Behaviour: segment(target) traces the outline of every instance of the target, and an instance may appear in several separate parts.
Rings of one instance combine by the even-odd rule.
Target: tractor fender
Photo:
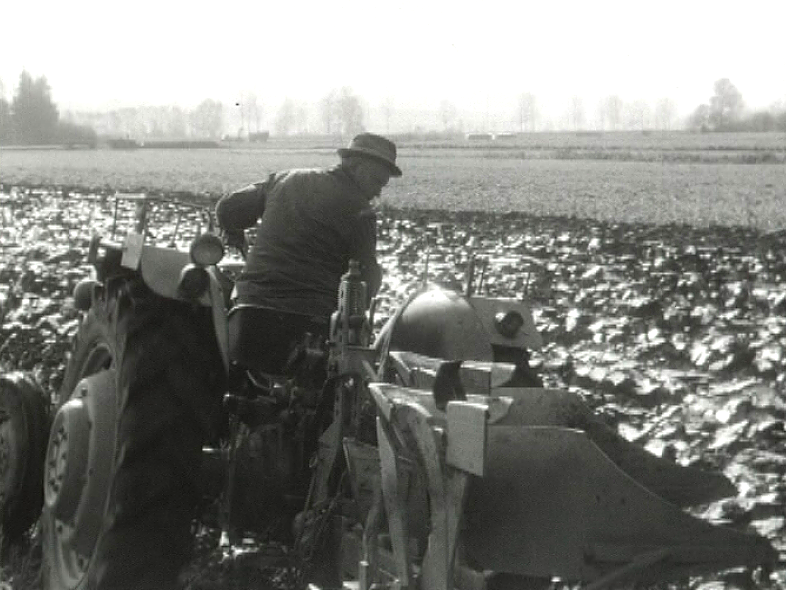
[[[145,284],[155,293],[165,298],[185,301],[178,292],[178,288],[182,270],[191,262],[190,256],[187,252],[137,243],[136,234],[129,234],[124,245],[121,265],[125,267],[139,272]],[[208,290],[194,303],[211,308],[214,327],[219,348],[225,368],[229,368],[229,353],[226,309],[224,291],[215,268],[206,268],[210,280]]]
[[[121,263],[124,267],[139,271],[145,283],[152,291],[161,296],[170,299],[182,299],[178,293],[178,288],[181,272],[191,261],[188,253],[177,250],[147,245],[143,245],[138,257],[130,254],[130,248],[124,248],[123,259]],[[197,300],[198,304],[209,307],[211,303],[210,290]]]

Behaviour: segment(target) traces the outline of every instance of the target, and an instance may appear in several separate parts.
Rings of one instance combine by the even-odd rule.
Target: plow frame
[[[772,562],[778,557],[767,540],[757,535],[708,523],[681,510],[701,493],[687,489],[705,483],[706,502],[734,489],[724,477],[671,464],[650,454],[587,423],[586,430],[575,427],[577,397],[564,391],[499,387],[508,369],[498,363],[465,363],[460,378],[484,394],[472,393],[438,407],[429,374],[429,370],[410,372],[409,377],[421,387],[377,382],[366,359],[368,353],[357,350],[362,361],[348,361],[354,354],[349,346],[343,352],[345,360],[357,368],[366,367],[365,386],[376,407],[377,449],[342,435],[341,445],[351,480],[356,483],[359,471],[364,471],[365,502],[360,527],[345,526],[342,541],[343,571],[356,579],[358,590],[382,587],[443,590],[486,588],[490,572],[584,583],[593,590],[623,585],[653,583],[739,567],[752,568]],[[663,491],[674,495],[675,501],[666,501],[632,476],[654,469],[666,480]],[[412,530],[412,504],[425,504],[425,532]],[[573,470],[578,477],[568,486],[565,470]],[[440,366],[437,359],[419,359],[432,368]],[[498,459],[504,456],[518,456],[511,466]],[[526,485],[529,476],[540,480],[540,484]],[[413,490],[420,485],[420,496],[412,499]],[[506,503],[504,486],[513,491]],[[559,511],[575,503],[575,511]],[[531,551],[536,545],[544,545],[543,551]],[[360,493],[356,484],[353,490],[356,501]],[[489,560],[489,552],[501,556]]]

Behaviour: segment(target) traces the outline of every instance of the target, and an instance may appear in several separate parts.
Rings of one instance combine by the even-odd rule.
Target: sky
[[[577,95],[589,106],[600,97],[615,93],[626,101],[671,98],[684,115],[713,95],[713,81],[727,76],[740,91],[747,106],[762,109],[786,97],[785,41],[786,1],[774,0],[731,3],[700,0],[537,2],[482,0],[362,2],[353,0],[327,1],[189,2],[165,0],[120,3],[92,0],[6,0],[0,7],[3,30],[0,40],[0,76],[9,99],[22,70],[48,79],[55,102],[63,109],[100,109],[139,104],[177,104],[189,108],[208,97],[230,104],[250,90],[272,111],[285,97],[314,102],[332,89],[348,86],[371,106],[389,103],[396,109],[436,108],[447,99],[459,108],[480,111],[515,111],[516,97],[525,91],[535,93],[541,111],[558,113]]]

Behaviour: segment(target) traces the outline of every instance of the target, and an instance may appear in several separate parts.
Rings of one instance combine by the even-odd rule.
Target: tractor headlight
[[[498,333],[507,338],[515,338],[524,323],[524,319],[518,311],[510,310],[509,311],[496,313],[494,321],[495,327]]]
[[[75,287],[73,292],[74,306],[77,309],[81,311],[88,311],[92,304],[96,290],[102,287],[98,281],[91,279],[82,279]]]
[[[178,294],[185,299],[194,300],[198,299],[208,290],[210,283],[210,278],[207,270],[203,267],[196,264],[187,264],[181,271],[178,286]]]
[[[194,264],[201,266],[208,266],[216,264],[224,257],[224,248],[220,238],[214,234],[206,233],[196,237],[190,247],[190,256]]]

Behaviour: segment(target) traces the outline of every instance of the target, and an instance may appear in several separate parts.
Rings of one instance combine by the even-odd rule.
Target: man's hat
[[[402,176],[402,171],[395,165],[396,155],[396,147],[394,143],[384,137],[370,133],[361,133],[353,138],[350,144],[347,148],[339,148],[336,152],[342,157],[353,155],[367,156],[383,162],[390,168],[392,176],[397,177]]]

